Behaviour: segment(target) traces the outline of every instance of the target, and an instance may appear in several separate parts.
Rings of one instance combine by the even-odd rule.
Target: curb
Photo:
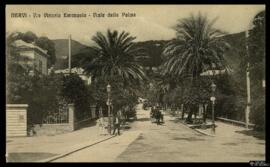
[[[193,129],[194,130],[202,134],[207,135],[207,136],[215,137],[216,136],[202,131],[198,129]],[[192,128],[191,128],[192,129]]]
[[[59,159],[74,153],[76,152],[92,146],[100,143],[115,137],[116,136],[110,136],[110,137],[99,140],[97,140],[88,144],[87,143],[85,147],[85,145],[80,147],[79,146],[76,148],[72,150],[68,151],[65,152],[59,155],[43,160],[36,161],[37,163],[42,162],[51,162],[55,160]]]
[[[202,131],[198,129],[189,127],[186,123],[180,122],[182,124],[186,127],[199,133],[207,136],[215,137],[216,136]]]

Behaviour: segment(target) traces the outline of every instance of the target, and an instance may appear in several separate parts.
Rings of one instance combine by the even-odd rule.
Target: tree
[[[202,72],[206,70],[218,69],[222,69],[227,68],[225,58],[224,60],[223,54],[228,45],[223,39],[218,37],[226,34],[220,30],[213,28],[213,24],[214,24],[216,20],[210,21],[203,15],[199,14],[198,16],[191,15],[191,17],[180,20],[176,26],[175,29],[177,33],[177,38],[169,42],[165,48],[164,53],[167,58],[163,65],[165,74],[172,74],[176,76],[181,76],[185,74],[194,78],[199,77]]]
[[[126,83],[125,86],[129,83],[139,83],[139,81],[145,80],[146,77],[142,68],[140,64],[142,60],[146,57],[142,49],[135,47],[133,41],[136,38],[131,36],[128,33],[124,31],[119,34],[116,30],[112,32],[108,29],[106,36],[99,32],[91,39],[97,44],[91,48],[95,51],[95,54],[85,58],[83,66],[86,72],[92,75],[94,79],[97,78],[101,78],[108,82],[114,78],[119,76],[122,81]]]
[[[21,39],[26,42],[28,43],[32,43],[33,42],[38,38],[36,34],[30,31],[28,31],[26,32],[21,34]]]
[[[49,55],[48,60],[48,67],[50,67],[54,64],[55,64],[56,59],[55,52],[55,46],[53,41],[52,41],[47,37],[40,37],[35,40],[35,44],[41,48],[47,50],[47,54]]]
[[[252,76],[253,79],[260,80],[264,79],[265,75],[265,11],[261,11],[254,17],[253,22],[254,27],[249,32],[248,44],[249,48],[249,59]]]
[[[60,89],[60,95],[69,103],[74,103],[75,109],[75,115],[78,120],[81,120],[89,111],[91,97],[89,88],[87,86],[81,78],[76,74],[70,74],[72,75],[64,76],[62,82],[63,83]]]
[[[124,31],[120,33],[117,31],[110,31],[109,29],[105,35],[99,32],[92,38],[96,45],[91,47],[91,51],[89,55],[85,56],[81,56],[82,58],[79,64],[80,64],[87,74],[91,75],[93,80],[93,87],[97,87],[99,93],[95,93],[94,96],[99,106],[104,106],[105,100],[107,100],[107,96],[106,87],[109,82],[112,88],[112,97],[114,109],[119,109],[119,107],[129,103],[128,101],[137,97],[136,93],[139,88],[131,85],[140,85],[146,81],[146,76],[141,65],[143,60],[146,58],[146,55],[142,48],[134,46],[134,42],[135,37],[130,36],[130,34]]]
[[[193,97],[197,97],[198,94],[196,88],[200,79],[200,74],[204,71],[217,69],[215,70],[227,69],[227,64],[223,56],[224,52],[230,46],[220,37],[226,33],[213,27],[216,20],[210,21],[204,16],[199,13],[197,16],[191,15],[190,17],[179,20],[175,28],[177,37],[168,43],[164,50],[165,60],[164,64],[162,66],[164,70],[163,75],[171,75],[175,77],[179,77],[187,79],[190,79],[191,84],[191,89],[188,89]],[[189,104],[190,104],[192,109],[195,109],[196,99],[192,98]],[[191,118],[192,110],[189,114],[188,118]]]
[[[252,122],[255,123],[256,127],[257,128],[262,130],[265,129],[265,90],[262,86],[262,82],[265,78],[265,11],[261,11],[255,16],[253,20],[253,24],[254,26],[252,30],[250,30],[249,35],[248,41],[250,69],[251,87],[251,97],[252,103],[250,117]]]

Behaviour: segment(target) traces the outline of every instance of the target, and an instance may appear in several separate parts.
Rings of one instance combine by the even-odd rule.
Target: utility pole
[[[69,65],[68,63],[69,67],[68,65],[69,69],[69,74],[71,74],[71,35],[69,35]]]
[[[245,115],[246,127],[248,130],[249,120],[249,116],[251,104],[251,100],[250,85],[250,73],[249,69],[250,71],[249,67],[250,69],[249,56],[248,40],[249,33],[248,35],[248,29],[245,33],[246,39],[246,51],[247,61],[248,59],[247,63],[246,76],[247,92],[247,105]]]

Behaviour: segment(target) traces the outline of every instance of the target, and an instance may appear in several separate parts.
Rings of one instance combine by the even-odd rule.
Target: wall
[[[39,68],[39,61],[43,62],[42,63],[42,68],[41,66],[42,72],[41,70],[42,74],[47,75],[48,74],[47,63],[47,58],[43,56],[37,52],[35,52],[35,58],[34,62],[35,60],[35,64],[38,70]]]
[[[6,107],[6,136],[10,137],[13,136],[27,136],[27,109],[28,105],[26,104],[7,104]]]
[[[65,133],[74,131],[73,127],[68,123],[63,123],[65,124],[49,124],[35,125],[34,127],[34,131],[37,133],[34,135],[41,136],[51,136]]]
[[[31,67],[33,67],[34,53],[34,51],[32,50],[22,50],[19,52],[20,56],[19,64],[23,65],[27,65],[26,64],[30,66]]]
[[[42,68],[41,66],[42,71],[41,69],[42,74],[46,75],[48,74],[47,63],[47,58],[43,55],[42,55],[33,49],[29,50],[20,50],[20,52],[19,52],[23,59],[23,57],[29,58],[29,59],[25,61],[26,60],[22,60],[18,63],[23,64],[27,64],[31,66],[31,67],[36,66],[37,71],[39,68],[39,61],[43,62],[42,63]]]

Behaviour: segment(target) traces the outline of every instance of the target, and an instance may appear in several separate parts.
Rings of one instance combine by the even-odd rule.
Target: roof
[[[13,46],[14,46],[18,48],[22,48],[26,49],[24,48],[30,49],[28,48],[35,49],[36,49],[42,53],[47,56],[47,50],[45,50],[37,46],[32,43],[28,43],[23,41],[24,40],[17,40],[13,42]]]

